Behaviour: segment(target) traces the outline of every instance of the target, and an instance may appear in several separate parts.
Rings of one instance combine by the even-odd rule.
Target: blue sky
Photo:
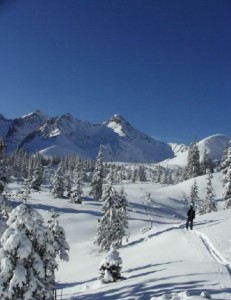
[[[95,123],[101,123],[115,114],[120,114],[138,129],[163,141],[173,141],[189,143],[196,137],[200,139],[216,133],[230,134],[231,89],[231,0],[225,0],[61,0],[5,0],[0,1],[0,93],[1,105],[0,112],[7,118],[14,118],[31,112],[38,108],[48,115],[55,116],[68,112],[79,119]]]

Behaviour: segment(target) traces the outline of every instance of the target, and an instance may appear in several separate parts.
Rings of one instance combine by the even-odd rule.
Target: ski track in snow
[[[205,234],[195,230],[193,230],[192,233],[193,233],[199,237],[206,248],[215,261],[216,261],[220,264],[225,266],[228,272],[230,277],[231,277],[231,263],[226,260],[222,255],[214,246],[207,236]]]

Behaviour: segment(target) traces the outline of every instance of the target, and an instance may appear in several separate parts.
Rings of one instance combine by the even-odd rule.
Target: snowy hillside
[[[102,144],[104,148],[104,161],[110,161],[135,162],[151,162],[155,163],[174,156],[172,149],[168,144],[158,141],[132,127],[123,117],[116,115],[107,121],[100,124],[91,124],[87,122],[81,121],[73,117],[68,113],[61,116],[52,118],[44,115],[40,110],[14,120],[8,121],[2,116],[0,120],[1,135],[4,140],[8,153],[20,147],[29,152],[35,152],[39,151],[46,156],[52,156],[54,155],[63,156],[75,154],[82,158],[95,159],[100,145]]]
[[[197,143],[201,158],[203,157],[204,151],[206,148],[209,157],[213,160],[221,160],[223,153],[224,148],[227,143],[230,139],[230,137],[221,134],[217,134],[206,138],[202,140]],[[166,167],[172,168],[177,167],[185,167],[187,163],[188,154],[188,150],[182,152],[181,153],[177,152],[176,157],[172,158],[173,159],[168,159],[160,163],[161,166]]]
[[[40,193],[32,193],[29,200],[31,206],[38,209],[46,219],[49,214],[49,210],[53,208],[60,213],[60,221],[66,232],[70,248],[70,262],[60,262],[59,269],[56,275],[58,292],[57,300],[100,300],[104,299],[115,300],[201,300],[205,299],[226,300],[231,299],[231,238],[229,229],[231,225],[231,211],[223,211],[221,173],[216,173],[212,181],[218,206],[218,211],[206,215],[196,216],[194,230],[189,232],[185,228],[186,202],[194,179],[170,186],[150,183],[123,183],[129,202],[129,226],[131,235],[128,241],[123,240],[123,246],[118,250],[123,261],[122,268],[122,274],[125,280],[107,284],[101,283],[98,279],[98,268],[101,261],[105,257],[105,253],[99,253],[97,247],[93,244],[100,211],[101,203],[88,197],[89,188],[86,184],[84,188],[85,197],[81,205],[70,203],[68,199],[54,199],[45,185]],[[205,175],[197,178],[199,190],[199,196],[203,199],[205,191]],[[11,184],[8,188],[12,191],[20,187],[16,184]],[[146,197],[149,192],[151,197]]]
[[[171,143],[168,144],[171,146],[171,147],[173,151],[175,156],[177,156],[184,152],[188,150],[189,147],[183,144]]]

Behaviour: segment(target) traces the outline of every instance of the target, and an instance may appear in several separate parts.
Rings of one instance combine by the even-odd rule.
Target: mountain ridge
[[[146,134],[141,132],[133,127],[129,122],[120,115],[116,114],[106,121],[101,124],[92,124],[86,121],[82,121],[74,117],[69,112],[57,117],[50,117],[46,115],[40,110],[36,111],[15,119],[7,120],[2,114],[0,120],[0,133],[5,143],[7,152],[11,152],[19,148],[31,153],[35,152],[39,152],[45,156],[52,156],[54,155],[63,156],[75,154],[83,158],[95,159],[100,145],[103,145],[104,151],[104,161],[110,161],[134,162],[147,163],[155,163],[174,156],[172,149],[168,144],[154,139]]]

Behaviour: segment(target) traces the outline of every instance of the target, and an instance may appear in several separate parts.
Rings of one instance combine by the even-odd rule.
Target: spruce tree
[[[223,150],[223,153],[220,166],[220,169],[223,170],[227,169],[228,166],[231,165],[231,158],[230,153],[227,152],[230,152],[229,147],[230,149],[231,142],[229,141],[225,146]],[[224,171],[223,173],[225,173]]]
[[[63,198],[64,196],[65,189],[65,185],[64,168],[62,162],[60,162],[58,166],[54,176],[53,185],[52,194],[53,194],[55,198]]]
[[[102,198],[102,202],[103,204],[101,210],[102,214],[103,214],[99,221],[99,224],[97,230],[97,235],[95,241],[96,244],[100,246],[100,250],[109,250],[112,243],[121,244],[121,240],[124,233],[124,227],[125,223],[124,218],[122,213],[124,209],[124,203],[122,206],[122,202],[124,202],[112,185],[112,178],[110,173],[107,181],[108,183],[104,186]]]
[[[200,162],[200,156],[198,146],[196,142],[196,140],[194,140],[191,144],[189,149],[188,152],[187,165],[185,169],[185,179],[188,179],[196,177],[200,175],[201,175]]]
[[[100,264],[99,271],[100,275],[99,279],[103,280],[102,281],[102,282],[107,283],[114,282],[121,278],[121,270],[122,260],[115,244],[112,244],[110,248],[110,250]]]
[[[98,155],[96,161],[94,170],[91,183],[91,187],[90,195],[93,195],[94,198],[98,200],[100,200],[102,195],[103,177],[103,148],[101,144],[99,150]]]
[[[70,247],[67,241],[66,240],[66,235],[64,229],[59,223],[59,214],[53,211],[51,211],[51,216],[47,223],[47,227],[52,231],[54,238],[54,246],[56,254],[57,255],[58,255],[61,260],[68,261],[69,259],[68,251],[70,250]]]
[[[228,169],[227,167],[226,173],[223,178],[223,186],[224,188],[223,197],[225,201],[225,207],[223,208],[228,209],[230,209],[231,207],[231,167],[229,167]]]
[[[76,182],[71,192],[71,201],[72,203],[76,203],[81,204],[82,202],[82,198],[83,190],[82,190],[80,178],[79,178],[75,180],[77,181]]]
[[[199,214],[201,210],[201,206],[198,194],[198,188],[196,180],[194,180],[193,185],[191,187],[189,201],[189,205],[192,205],[195,210],[196,210]]]
[[[12,211],[7,222],[8,227],[1,238],[0,261],[0,294],[1,300],[22,300],[45,299],[52,299],[54,286],[50,281],[52,271],[58,267],[55,258],[54,239],[51,231],[44,226],[42,217],[36,211],[31,209],[25,204],[21,204]]]
[[[207,174],[208,172],[213,173],[214,170],[213,163],[211,159],[208,154],[207,150],[205,148],[203,155],[201,163],[201,174]]]
[[[215,200],[214,198],[215,196],[212,184],[212,180],[213,176],[211,172],[209,171],[206,178],[207,179],[207,183],[206,187],[204,203],[203,203],[201,211],[202,214],[209,213],[213,211],[217,211]]]
[[[225,201],[225,209],[230,209],[231,207],[231,146],[229,146],[224,152],[222,165],[223,179],[222,178],[224,191],[223,193],[223,197]]]

